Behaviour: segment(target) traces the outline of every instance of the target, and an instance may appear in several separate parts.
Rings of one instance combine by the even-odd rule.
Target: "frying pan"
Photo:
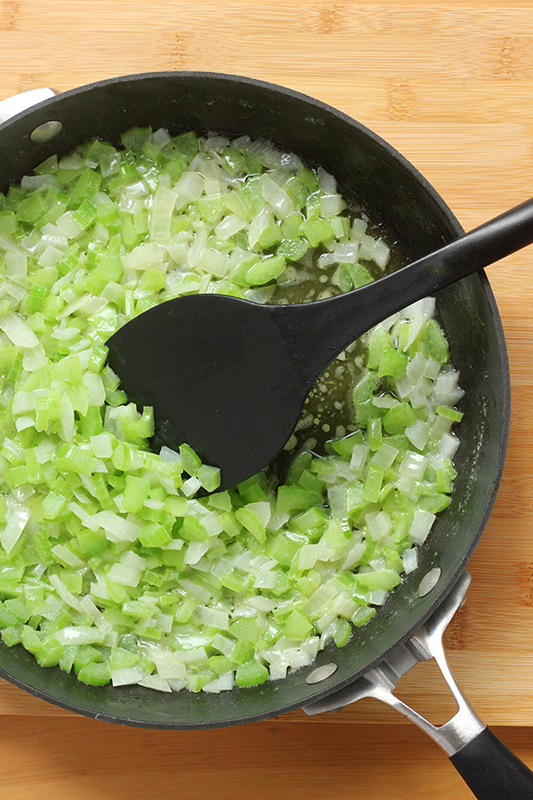
[[[311,712],[341,706],[366,694],[383,698],[411,718],[439,742],[479,798],[533,798],[533,775],[486,729],[462,699],[445,662],[440,643],[443,628],[466,591],[465,567],[487,523],[503,470],[510,418],[510,382],[505,342],[497,306],[484,273],[471,276],[438,294],[438,313],[449,340],[452,362],[459,370],[463,389],[461,443],[455,459],[458,474],[450,506],[441,514],[419,554],[419,570],[406,576],[368,625],[356,630],[344,648],[328,645],[312,666],[299,669],[283,680],[215,695],[182,692],[164,695],[139,686],[97,688],[83,684],[58,668],[44,669],[19,645],[9,649],[0,643],[0,675],[41,698],[81,714],[121,724],[166,729],[181,729],[226,726],[262,719],[301,707]],[[38,90],[0,103],[0,191],[15,183],[53,153],[64,154],[95,136],[118,144],[120,133],[134,126],[166,127],[172,135],[189,129],[237,136],[245,133],[295,153],[334,174],[346,192],[363,203],[370,216],[381,222],[409,261],[420,257],[461,234],[463,229],[435,190],[399,153],[367,128],[331,107],[296,92],[267,83],[236,76],[196,72],[166,72],[127,76],[98,82],[57,95],[50,90]],[[436,656],[460,706],[458,715],[438,730],[391,697],[395,682],[415,661]],[[420,579],[429,572],[437,581],[429,591],[419,592]],[[313,684],[317,666],[327,678]]]

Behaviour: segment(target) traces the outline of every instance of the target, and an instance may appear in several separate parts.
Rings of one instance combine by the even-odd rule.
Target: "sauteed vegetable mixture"
[[[152,411],[129,403],[106,360],[106,340],[126,321],[162,301],[191,292],[218,292],[262,302],[309,300],[358,287],[378,276],[389,261],[389,247],[360,209],[346,204],[332,176],[262,142],[186,133],[173,137],[164,130],[134,129],[124,134],[120,148],[96,139],[62,158],[51,157],[0,198],[0,628],[7,647],[21,643],[43,666],[75,671],[80,681],[95,685],[137,683],[153,689],[217,692],[283,678],[289,670],[309,665],[330,640],[343,647],[357,626],[366,624],[403,576],[417,568],[417,550],[429,534],[436,515],[448,506],[455,472],[451,462],[459,441],[451,429],[463,416],[454,407],[462,395],[430,298],[385,321],[342,354],[318,383],[280,463],[231,490],[197,498],[199,488],[215,491],[220,477],[216,465],[204,465],[190,447],[151,453]],[[342,385],[343,397],[329,397],[328,384]]]

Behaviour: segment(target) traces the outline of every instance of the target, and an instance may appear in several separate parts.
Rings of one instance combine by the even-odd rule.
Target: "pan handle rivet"
[[[306,684],[313,684],[318,683],[326,679],[332,675],[337,671],[338,667],[336,664],[330,663],[321,666],[312,671],[306,678]]]
[[[49,141],[59,134],[63,127],[63,124],[57,120],[51,120],[36,127],[30,135],[31,140],[36,143],[43,143]]]
[[[423,597],[426,595],[435,587],[439,580],[441,575],[441,569],[437,567],[437,568],[432,569],[427,573],[424,576],[421,580],[418,589],[418,596]]]

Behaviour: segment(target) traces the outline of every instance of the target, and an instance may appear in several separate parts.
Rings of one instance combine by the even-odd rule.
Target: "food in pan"
[[[220,292],[260,302],[305,302],[360,286],[378,276],[389,261],[389,247],[361,209],[345,202],[332,176],[262,142],[186,133],[172,138],[165,130],[134,129],[123,135],[121,148],[96,140],[59,159],[52,157],[0,198],[0,369],[2,374],[0,473],[0,626],[5,645],[23,644],[43,667],[58,665],[91,685],[138,683],[154,689],[216,692],[285,677],[287,670],[310,664],[329,641],[344,646],[355,627],[367,623],[405,572],[416,570],[418,548],[428,535],[436,515],[447,507],[455,473],[451,462],[459,441],[450,428],[462,418],[454,407],[462,393],[430,298],[383,322],[340,356],[318,381],[287,448],[270,468],[228,492],[216,492],[219,476],[216,465],[205,465],[185,443],[178,451],[151,452],[152,412],[129,403],[107,363],[105,342],[123,323],[159,302],[191,292]],[[200,487],[214,493],[204,498],[195,497]]]

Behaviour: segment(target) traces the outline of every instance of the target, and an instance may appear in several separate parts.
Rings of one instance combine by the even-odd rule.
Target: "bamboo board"
[[[314,96],[357,118],[398,148],[434,184],[467,230],[533,194],[533,0],[449,0],[444,5],[420,0],[367,0],[257,0],[253,4],[234,0],[185,2],[181,0],[0,0],[0,99],[31,88],[48,85],[59,91],[108,77],[146,71],[173,70],[219,71],[270,80]],[[450,661],[460,683],[476,711],[491,725],[523,727],[508,733],[533,765],[533,639],[533,256],[530,248],[489,269],[489,277],[499,306],[508,343],[513,391],[512,430],[505,472],[493,514],[469,567],[473,580],[466,601],[447,634]],[[333,746],[324,745],[332,766],[319,783],[321,797],[423,798],[428,771],[446,767],[439,798],[468,796],[438,753],[423,766],[411,760],[409,746],[426,755],[421,734],[388,725],[400,721],[391,711],[368,700],[322,720],[294,712],[274,722],[251,725],[246,733],[195,732],[190,740],[200,747],[249,746],[254,761],[239,773],[239,792],[254,788],[257,797],[304,797],[305,776],[299,768],[281,791],[257,790],[277,740],[282,748],[298,737],[326,740],[338,730],[340,740],[364,748],[370,739],[377,751],[367,756],[372,766],[390,748],[394,753],[376,796],[367,781],[357,796]],[[90,771],[90,762],[74,755],[69,736],[89,736],[89,753],[95,758],[99,736],[111,746],[121,740],[134,749],[147,741],[156,765],[165,766],[171,749],[154,752],[155,742],[167,742],[168,734],[125,732],[122,740],[114,727],[76,718],[0,681],[0,714],[14,738],[0,746],[0,762],[14,764],[2,773],[3,798],[33,797],[31,783],[39,773],[30,768],[26,785],[14,775],[24,760],[23,734],[36,734],[30,754],[39,766],[53,756],[56,738],[70,755],[49,772],[44,798],[60,791],[71,799],[89,797],[90,782],[75,792],[67,777]],[[439,723],[453,707],[431,668],[424,664],[402,680],[402,696]],[[110,781],[104,797],[122,798],[138,796],[133,784]],[[402,772],[400,783],[412,781],[410,792],[401,795],[392,776],[395,768]],[[209,788],[209,768],[201,789],[188,788],[183,797],[201,797]],[[216,751],[216,768],[223,769],[222,753]],[[180,734],[178,747],[194,749]],[[269,744],[263,754],[258,744],[265,735]],[[102,758],[102,776],[111,766]]]

